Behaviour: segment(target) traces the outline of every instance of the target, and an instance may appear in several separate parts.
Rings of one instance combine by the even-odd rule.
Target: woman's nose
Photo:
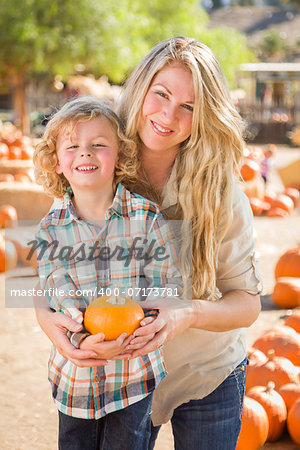
[[[176,119],[177,115],[177,109],[176,105],[174,105],[168,104],[170,105],[166,105],[166,106],[164,109],[164,116],[165,120],[167,123],[171,123]]]

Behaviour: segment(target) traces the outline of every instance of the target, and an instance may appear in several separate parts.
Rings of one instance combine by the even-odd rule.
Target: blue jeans
[[[143,450],[148,449],[151,433],[151,416],[152,398],[153,394],[151,392],[146,398],[123,409],[110,413],[104,417],[99,419],[83,419],[71,417],[64,414],[59,411],[59,450]]]
[[[175,445],[175,450],[235,450],[238,437],[240,431],[245,387],[247,358],[245,358],[221,384],[211,393],[203,399],[193,400],[179,406],[174,411],[171,421]],[[152,427],[152,434],[149,449],[153,450],[160,426]]]

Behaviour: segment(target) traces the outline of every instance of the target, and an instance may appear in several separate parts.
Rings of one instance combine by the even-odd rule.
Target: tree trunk
[[[30,135],[30,121],[27,109],[26,103],[25,86],[24,77],[22,73],[20,74],[15,74],[12,81],[13,86],[14,120],[16,126],[20,128],[24,135]]]

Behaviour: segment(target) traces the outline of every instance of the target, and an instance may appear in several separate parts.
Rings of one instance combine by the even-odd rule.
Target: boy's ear
[[[61,167],[59,163],[58,162],[55,168],[56,173],[58,174],[62,174],[63,173]]]

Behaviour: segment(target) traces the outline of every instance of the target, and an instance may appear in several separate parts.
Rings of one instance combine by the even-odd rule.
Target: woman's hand
[[[134,346],[140,347],[133,351],[130,358],[134,358],[146,354],[159,348],[166,342],[171,340],[186,329],[192,325],[194,318],[192,306],[185,308],[177,308],[159,309],[159,314],[152,322],[137,329],[134,333],[134,338],[127,347],[128,350],[133,350]],[[139,346],[143,339],[151,337],[145,345]]]
[[[44,307],[36,307],[36,315],[39,325],[63,357],[69,360],[76,365],[80,367],[89,367],[105,365],[109,362],[104,359],[95,359],[97,356],[96,351],[76,349],[70,342],[67,336],[67,331],[78,332],[82,329],[82,325],[78,324],[78,323],[62,313],[58,312],[53,312],[49,309]]]
[[[116,340],[108,341],[104,341],[105,337],[104,333],[97,333],[99,334],[91,335],[87,336],[80,344],[80,349],[94,351],[96,354],[96,358],[107,359],[105,360],[118,359],[125,359],[130,357],[130,353],[123,354],[128,344],[133,336],[127,337],[127,333],[122,333]],[[117,355],[122,355],[122,358],[118,358]]]

